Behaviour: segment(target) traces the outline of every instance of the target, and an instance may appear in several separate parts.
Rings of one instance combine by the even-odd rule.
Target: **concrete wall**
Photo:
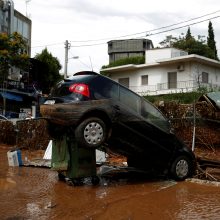
[[[172,48],[157,48],[159,49],[146,50],[145,53],[145,63],[155,63],[159,60],[161,60],[171,58],[187,55],[188,53],[184,51],[178,49]]]

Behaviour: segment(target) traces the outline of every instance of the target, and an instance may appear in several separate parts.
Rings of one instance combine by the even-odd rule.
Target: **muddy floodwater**
[[[179,182],[146,178],[144,179],[133,176],[130,178],[119,178],[113,179],[102,179],[99,185],[95,186],[88,184],[76,187],[67,185],[66,183],[58,180],[56,172],[46,168],[22,167],[8,167],[7,154],[8,148],[0,148],[0,220],[6,220],[35,219],[39,220],[50,219],[98,219],[125,220],[138,219],[142,220],[147,219],[177,219],[181,220],[192,219],[220,219],[220,187],[216,186],[189,182]]]

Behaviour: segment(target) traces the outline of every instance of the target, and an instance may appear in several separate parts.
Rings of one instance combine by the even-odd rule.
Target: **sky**
[[[67,72],[69,76],[76,72],[84,70],[91,70],[99,72],[102,66],[109,64],[107,42],[111,40],[138,38],[146,38],[152,40],[154,47],[161,46],[158,44],[168,36],[180,37],[183,32],[184,36],[189,26],[193,36],[197,38],[198,34],[204,36],[203,40],[207,40],[209,19],[213,26],[218,54],[220,54],[220,0],[186,0],[182,1],[170,0],[152,0],[154,1],[138,0],[133,1],[129,0],[14,0],[15,9],[32,20],[32,39],[31,58],[46,48],[55,58],[56,56],[63,67],[65,62],[65,53],[64,44],[67,39],[70,44],[70,48],[68,51],[68,65]],[[64,72],[62,67],[60,73]]]

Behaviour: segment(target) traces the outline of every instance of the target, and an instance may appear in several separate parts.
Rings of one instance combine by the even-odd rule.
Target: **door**
[[[129,78],[119,78],[118,81],[120,84],[128,88],[129,88]]]
[[[147,157],[147,162],[149,166],[153,166],[157,168],[160,168],[166,166],[172,156],[175,149],[175,145],[173,141],[172,135],[170,135],[170,126],[168,121],[160,111],[154,106],[150,103],[144,99],[142,99],[141,111],[141,115],[143,118],[141,125],[142,133],[145,137],[145,139],[143,144],[145,148],[145,152],[144,155],[146,159]]]
[[[117,147],[117,151],[122,154],[126,156],[131,155],[135,152],[140,150],[142,148],[138,131],[137,130],[137,126],[139,125],[140,115],[141,97],[140,97],[136,94],[133,92],[122,86],[119,86],[119,99],[118,101],[114,100],[114,107],[117,108],[117,121],[113,124],[112,135],[112,139],[114,139],[114,146]]]
[[[177,72],[168,72],[168,89],[172,89],[177,88]]]

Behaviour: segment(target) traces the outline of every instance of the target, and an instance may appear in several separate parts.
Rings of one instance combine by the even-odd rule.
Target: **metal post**
[[[196,126],[196,110],[195,105],[195,101],[194,99],[193,108],[193,134],[192,147],[192,151],[196,150],[195,149],[195,140]]]
[[[68,51],[70,47],[70,42],[69,44],[67,39],[65,42],[65,58],[64,73],[64,79],[68,78],[67,77],[67,73],[68,61]]]

